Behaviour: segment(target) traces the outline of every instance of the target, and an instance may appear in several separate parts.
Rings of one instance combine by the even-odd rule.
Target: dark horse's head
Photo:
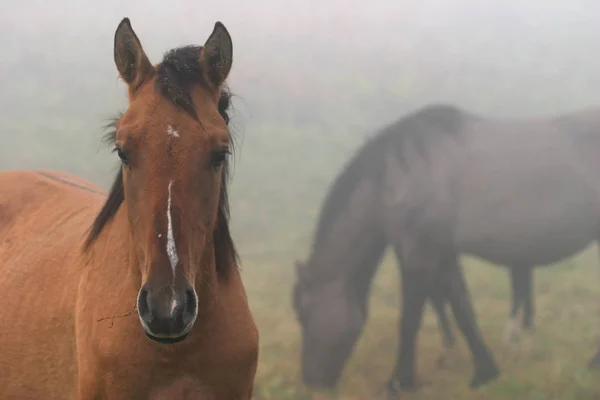
[[[296,262],[297,279],[293,294],[293,306],[302,329],[302,377],[305,384],[312,388],[332,389],[336,384],[359,336],[366,320],[366,310],[364,304],[360,303],[356,294],[352,292],[352,287],[345,276],[330,276],[312,272],[325,270],[312,261],[308,263]]]
[[[97,238],[105,225],[116,213],[122,202],[129,220],[130,264],[141,278],[141,286],[138,293],[137,308],[141,325],[149,338],[160,343],[172,343],[184,340],[192,328],[198,315],[199,300],[204,294],[197,286],[198,281],[209,284],[234,263],[235,251],[229,232],[226,184],[228,157],[232,146],[226,111],[229,103],[229,95],[223,86],[232,66],[232,41],[225,27],[218,21],[204,46],[187,46],[168,52],[160,65],[151,64],[126,17],[119,25],[114,36],[114,60],[120,76],[128,86],[129,107],[114,124],[114,131],[108,137],[122,165],[104,207],[96,219],[87,242],[88,246]]]

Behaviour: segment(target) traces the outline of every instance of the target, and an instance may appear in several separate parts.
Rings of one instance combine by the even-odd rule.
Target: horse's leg
[[[444,362],[447,350],[455,346],[456,340],[450,325],[446,305],[446,296],[443,292],[443,285],[436,285],[436,288],[431,293],[431,301],[437,316],[439,329],[442,334],[442,339],[443,351],[438,361],[440,365]],[[399,266],[401,266],[401,260],[398,259]]]
[[[394,245],[398,259],[401,260],[402,290],[402,312],[400,324],[400,344],[396,364],[388,384],[388,396],[393,399],[399,395],[400,390],[412,390],[416,389],[415,380],[415,362],[417,337],[421,324],[425,301],[432,285],[439,262],[438,258],[432,258],[432,252],[421,249],[412,248],[410,252],[406,252],[400,245]]]
[[[436,285],[435,289],[431,293],[431,299],[436,313],[438,318],[438,324],[439,328],[443,335],[443,347],[446,349],[454,347],[455,343],[455,338],[450,325],[446,307],[446,297],[443,291],[442,285]]]
[[[507,268],[511,283],[512,301],[512,307],[510,317],[505,328],[503,338],[503,344],[507,347],[511,345],[518,334],[519,329],[520,329],[518,321],[518,314],[524,299],[524,295],[522,286],[523,284],[523,279],[522,272],[526,269],[512,266],[507,267]]]
[[[533,267],[526,267],[522,269],[523,277],[523,284],[522,288],[523,292],[523,300],[524,308],[522,324],[524,330],[529,330],[533,329],[533,321],[535,312],[534,307],[534,296],[533,273]]]
[[[446,296],[443,286],[440,281],[430,293],[431,300],[438,318],[438,325],[439,329],[442,334],[443,344],[443,349],[437,361],[438,366],[440,367],[444,365],[448,351],[454,347],[456,342],[453,332],[450,326],[446,305]]]
[[[470,384],[472,388],[476,388],[499,376],[499,371],[491,353],[484,341],[477,325],[475,314],[472,306],[468,289],[464,280],[464,277],[455,255],[453,258],[449,260],[447,265],[442,265],[440,272],[440,277],[446,285],[445,293],[447,293],[456,321],[466,340],[471,352],[475,369],[475,373]]]

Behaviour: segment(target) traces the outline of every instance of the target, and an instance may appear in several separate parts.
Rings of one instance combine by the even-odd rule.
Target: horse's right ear
[[[129,18],[124,18],[118,26],[114,36],[114,60],[119,73],[122,79],[134,90],[138,88],[144,81],[152,75],[154,69],[145,53],[137,36],[133,30]]]

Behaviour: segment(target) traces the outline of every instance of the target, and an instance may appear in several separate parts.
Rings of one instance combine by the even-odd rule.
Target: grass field
[[[458,345],[446,358],[445,365],[439,366],[437,362],[442,350],[441,337],[434,314],[428,304],[419,339],[417,370],[420,391],[401,395],[404,400],[438,400],[449,399],[476,400],[525,399],[535,400],[548,399],[571,400],[600,399],[599,374],[590,373],[586,367],[597,346],[599,329],[600,279],[597,250],[595,245],[569,261],[547,268],[539,268],[535,273],[535,300],[536,304],[535,331],[522,333],[519,343],[511,350],[504,350],[501,341],[510,306],[510,296],[508,276],[504,269],[470,258],[462,258],[480,326],[503,373],[498,379],[480,390],[472,391],[467,387],[473,371],[469,352],[456,326]],[[291,289],[294,279],[292,266],[295,259],[304,257],[292,246],[277,246],[277,253],[282,256],[242,252],[244,277],[254,315],[261,331],[261,351],[256,383],[256,400],[309,399],[299,377],[299,330],[291,306]],[[375,399],[388,378],[394,363],[398,340],[397,329],[400,308],[399,281],[394,258],[389,251],[376,276],[370,300],[370,318],[352,357],[348,363],[338,389],[338,398]]]

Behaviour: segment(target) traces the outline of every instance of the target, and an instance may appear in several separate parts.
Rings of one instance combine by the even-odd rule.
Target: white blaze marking
[[[175,273],[175,269],[179,261],[175,244],[173,232],[171,213],[171,189],[173,181],[170,181],[168,188],[168,198],[167,219],[168,223],[167,240],[166,250],[174,275]]]
[[[169,125],[167,130],[167,134],[174,137],[178,138],[179,136],[179,135],[178,131],[174,129],[171,125]]]

